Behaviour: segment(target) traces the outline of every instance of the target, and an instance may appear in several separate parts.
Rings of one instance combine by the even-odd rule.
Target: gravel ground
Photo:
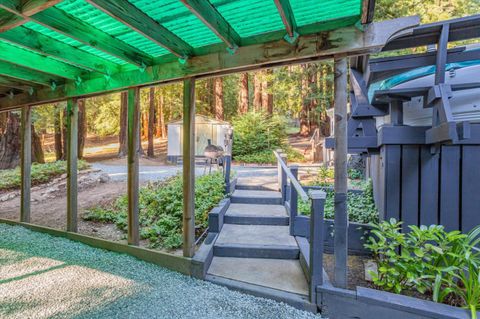
[[[285,304],[238,293],[210,283],[194,279],[136,259],[129,256],[94,248],[75,242],[31,231],[19,226],[0,225],[0,318],[196,318],[321,318],[310,313],[299,311]]]

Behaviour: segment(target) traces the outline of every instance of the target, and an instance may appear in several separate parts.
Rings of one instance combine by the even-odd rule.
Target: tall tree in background
[[[243,114],[247,113],[248,112],[249,104],[249,98],[248,77],[248,73],[245,72],[240,75],[239,86],[240,86],[238,98],[239,98],[238,105],[238,113]]]
[[[126,156],[128,151],[127,146],[127,129],[128,107],[128,93],[127,91],[123,91],[122,93],[121,91],[120,108],[120,125],[119,140],[119,144],[118,157],[122,157]]]
[[[80,99],[77,101],[78,105],[78,139],[77,150],[78,158],[81,159],[84,157],[84,148],[87,136],[87,123],[86,108],[86,104],[85,99]]]
[[[32,162],[41,163],[45,163],[45,160],[43,148],[42,141],[38,133],[36,132],[34,123],[32,123],[31,126],[31,134],[32,134],[31,138],[32,156],[31,160]]]
[[[60,160],[64,157],[63,156],[62,131],[61,110],[62,109],[60,104],[59,103],[55,103],[53,107],[54,107],[54,142],[55,154],[56,160]]]
[[[164,92],[159,89],[156,91],[160,93],[158,94],[157,111],[156,133],[156,137],[166,138],[166,128],[165,124],[164,105],[164,100],[165,102],[164,96]]]
[[[301,81],[300,85],[302,94],[302,107],[299,115],[300,121],[300,135],[307,136],[310,132],[309,115],[310,117],[310,102],[308,98],[309,92],[309,85],[308,66],[305,64],[301,65],[302,72]]]
[[[223,92],[223,81],[222,77],[216,77],[214,80],[214,96],[215,114],[215,118],[218,120],[224,120],[224,113]]]
[[[272,69],[268,69],[263,72],[262,91],[262,109],[269,114],[273,114],[273,94],[271,90],[272,84],[273,71]]]
[[[154,120],[155,110],[155,87],[151,87],[149,90],[149,101],[148,122],[148,132],[147,137],[148,139],[147,156],[152,157],[154,156],[154,136],[155,124]]]
[[[254,73],[254,93],[253,106],[256,111],[260,111],[262,107],[262,84],[261,75],[259,71],[258,71]]]
[[[20,161],[20,118],[19,114],[15,112],[8,112],[5,122],[4,127],[5,127],[3,135],[0,136],[0,169],[8,169],[16,167]]]

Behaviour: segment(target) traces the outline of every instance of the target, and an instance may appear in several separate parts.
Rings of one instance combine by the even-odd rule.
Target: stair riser
[[[250,216],[252,217],[244,216],[228,216],[228,215],[224,217],[224,223],[228,224],[245,225],[261,225],[284,226],[289,226],[289,217],[264,217]]]
[[[267,197],[263,198],[243,197],[232,196],[231,199],[231,203],[247,204],[268,205],[282,205],[282,199],[280,198],[269,198]]]
[[[230,245],[215,245],[214,248],[214,256],[225,257],[250,258],[257,258],[280,259],[299,259],[299,248],[289,247],[282,248],[276,247],[246,247]]]

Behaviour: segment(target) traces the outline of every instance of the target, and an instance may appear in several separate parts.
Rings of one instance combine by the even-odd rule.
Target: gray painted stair
[[[290,236],[288,226],[265,225],[242,225],[224,224],[224,225],[214,245],[214,255],[222,257],[262,258],[289,259],[299,259],[299,248],[293,236]]]
[[[233,193],[231,197],[231,202],[234,203],[252,204],[263,205],[282,205],[282,198],[281,193],[276,191],[253,190],[242,190],[236,189]]]
[[[232,203],[229,207],[224,218],[224,223],[228,224],[249,225],[276,225],[285,226],[289,225],[289,219],[287,215],[285,207],[281,205],[266,205],[244,204]]]

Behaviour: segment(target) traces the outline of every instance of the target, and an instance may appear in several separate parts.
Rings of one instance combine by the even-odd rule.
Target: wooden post
[[[231,165],[231,155],[225,155],[224,158],[225,179],[226,186],[225,184],[226,191],[226,194],[228,194],[232,191],[230,188],[230,183]]]
[[[67,231],[73,232],[77,232],[78,228],[77,217],[77,199],[78,195],[77,190],[77,169],[78,147],[78,104],[76,99],[71,98],[67,100],[66,120],[67,128],[67,138],[66,145],[67,153],[66,157],[67,163]]]
[[[193,257],[195,248],[195,220],[194,216],[195,206],[195,195],[194,191],[195,187],[195,105],[195,78],[189,78],[184,80],[183,129],[183,193],[184,197],[183,202],[183,255],[186,257]]]
[[[286,172],[281,167],[281,188],[282,200],[282,204],[285,203],[286,199],[286,195],[287,177]],[[279,154],[282,161],[286,164],[287,164],[287,155],[284,153],[280,153],[282,154]]]
[[[290,191],[290,217],[289,215],[290,220],[289,224],[290,234],[292,236],[294,236],[294,224],[298,211],[298,193],[295,187],[291,184]],[[298,178],[298,165],[294,165],[290,167],[290,169],[292,174],[297,180]]]
[[[31,152],[32,148],[31,141],[31,106],[26,106],[22,108],[21,117],[21,185],[21,200],[20,221],[28,223],[30,222],[31,208],[30,204],[31,202]]]
[[[334,184],[335,197],[334,202],[335,212],[334,225],[334,246],[335,268],[334,277],[336,286],[340,288],[347,288],[347,272],[348,250],[347,244],[348,242],[348,219],[346,202],[347,200],[347,107],[347,61],[346,57],[343,56],[334,58],[334,115],[335,119],[334,124],[335,143],[334,162],[335,179]]]
[[[282,189],[282,182],[281,177],[282,179],[282,168],[278,159],[277,160],[277,179],[278,189],[281,193]],[[281,154],[283,150],[281,149],[277,149],[275,150],[279,155]]]
[[[309,295],[311,303],[316,303],[316,287],[323,284],[323,260],[324,242],[323,238],[324,226],[324,207],[326,196],[325,192],[318,190],[310,191],[310,197],[312,201],[310,221],[310,243],[309,264],[310,280]]]
[[[128,133],[128,158],[127,162],[128,168],[128,244],[133,245],[139,245],[139,207],[138,203],[139,199],[139,164],[138,159],[140,139],[139,137],[140,129],[139,131],[140,119],[139,114],[140,110],[139,103],[139,87],[128,89]]]

